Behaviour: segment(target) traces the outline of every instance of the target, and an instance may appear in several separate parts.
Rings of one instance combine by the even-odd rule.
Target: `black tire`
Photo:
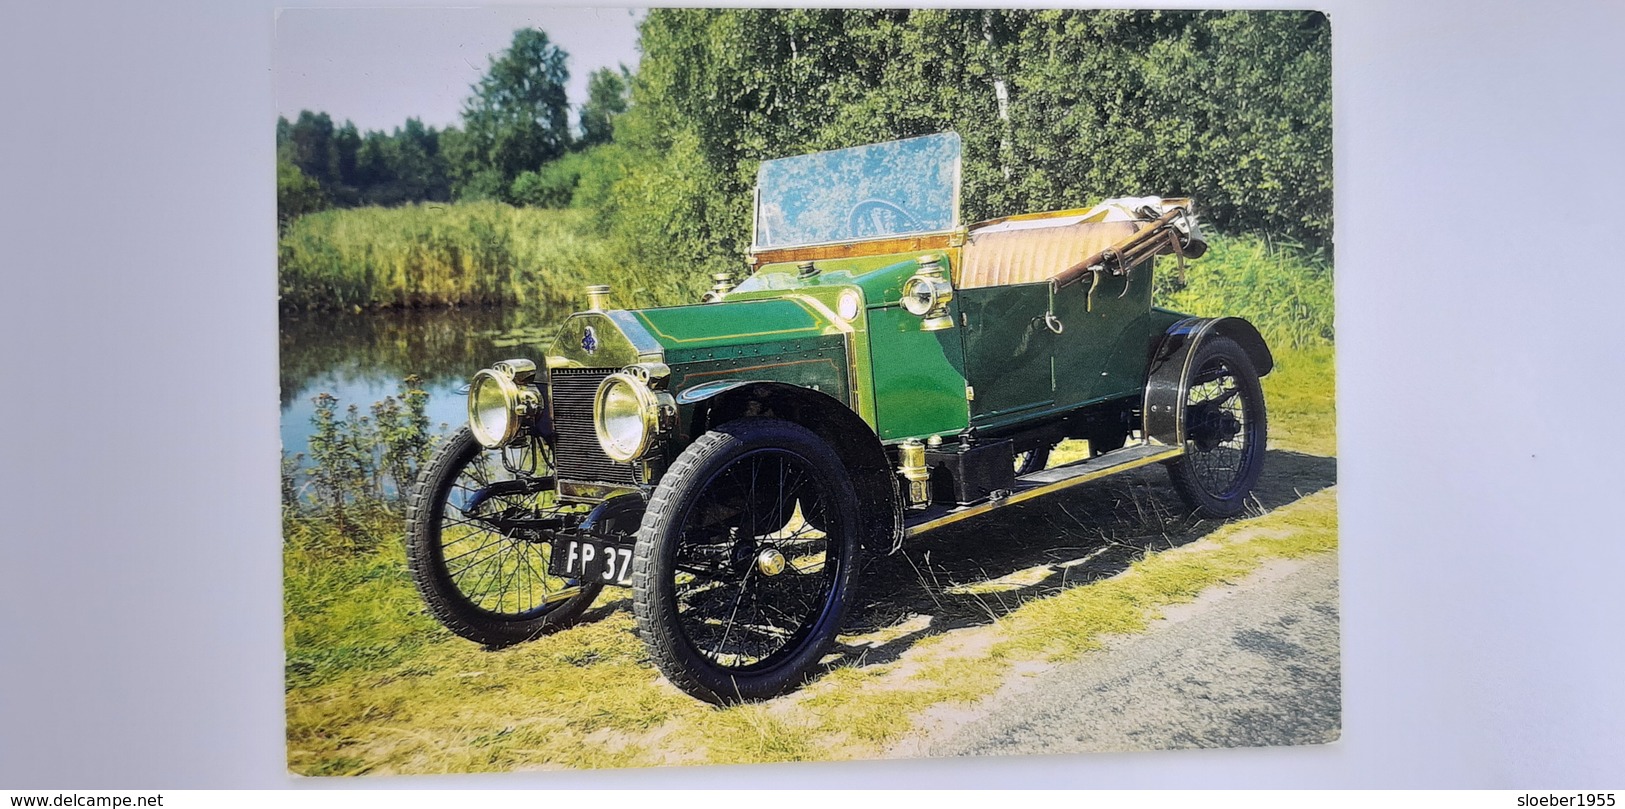
[[[1043,445],[1030,450],[1016,453],[1014,457],[1014,473],[1018,477],[1045,469],[1052,449],[1049,445]]]
[[[859,533],[855,491],[837,454],[809,430],[787,421],[749,417],[727,423],[701,436],[680,454],[658,484],[645,513],[633,560],[633,609],[637,630],[662,673],[677,687],[702,700],[721,705],[770,698],[797,688],[829,649],[841,625],[858,565]],[[761,485],[776,490],[778,503],[796,502],[801,515],[768,535],[755,533],[779,519],[753,513],[763,500]],[[775,555],[782,569],[771,574]]]
[[[1213,337],[1200,344],[1190,362],[1185,400],[1186,452],[1169,463],[1170,474],[1177,491],[1190,508],[1201,516],[1226,517],[1242,514],[1262,471],[1267,441],[1267,417],[1260,379],[1247,355],[1236,342],[1224,337]]]
[[[1123,448],[1127,442],[1127,431],[1114,431],[1109,433],[1098,434],[1090,437],[1090,448],[1091,456],[1096,456]]]
[[[551,548],[544,535],[496,526],[492,521],[502,517],[533,519],[565,513],[552,503],[551,488],[536,480],[540,457],[510,449],[510,454],[524,458],[528,474],[516,474],[504,467],[500,452],[483,448],[465,426],[447,440],[419,477],[408,511],[407,558],[412,577],[432,615],[455,634],[490,647],[501,647],[528,640],[576,621],[603,588],[599,581],[576,585],[549,575],[546,567]],[[577,595],[560,599],[560,595],[574,588]]]

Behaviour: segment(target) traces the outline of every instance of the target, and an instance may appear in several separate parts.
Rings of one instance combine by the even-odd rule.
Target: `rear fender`
[[[1273,368],[1273,356],[1254,324],[1240,318],[1188,318],[1171,325],[1153,349],[1143,403],[1143,431],[1148,440],[1170,446],[1183,446],[1185,441],[1184,404],[1186,398],[1190,360],[1203,342],[1217,335],[1231,339],[1245,351],[1259,376],[1267,375]]]

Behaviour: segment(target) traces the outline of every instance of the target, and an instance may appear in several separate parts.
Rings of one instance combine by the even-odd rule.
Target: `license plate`
[[[549,566],[551,574],[558,576],[579,579],[584,582],[595,581],[630,587],[632,572],[632,548],[612,545],[585,539],[564,539],[555,544]]]

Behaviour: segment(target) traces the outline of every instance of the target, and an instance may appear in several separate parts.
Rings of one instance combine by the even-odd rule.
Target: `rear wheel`
[[[1091,436],[1089,440],[1091,455],[1096,456],[1120,449],[1126,444],[1128,435],[1125,430],[1114,430],[1109,432],[1101,433]]]
[[[835,451],[804,427],[777,419],[751,418],[728,423],[700,437],[680,454],[654,491],[639,533],[633,565],[633,607],[637,629],[662,673],[675,685],[699,699],[720,704],[773,697],[799,686],[833,643],[844,615],[857,564],[859,534],[855,492]]]
[[[1195,512],[1207,516],[1229,517],[1242,513],[1262,471],[1267,438],[1265,405],[1259,378],[1244,350],[1229,338],[1216,337],[1198,346],[1191,360],[1183,405],[1186,436],[1185,453],[1169,463],[1171,477],[1182,498]]]
[[[1014,473],[1018,477],[1045,469],[1047,464],[1051,449],[1047,444],[1033,449],[1016,453],[1014,457]]]

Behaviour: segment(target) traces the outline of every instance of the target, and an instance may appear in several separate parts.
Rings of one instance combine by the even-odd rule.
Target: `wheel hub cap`
[[[774,548],[768,548],[761,551],[757,556],[756,563],[759,571],[766,576],[776,576],[786,568],[786,558],[781,552]]]
[[[1220,444],[1231,440],[1241,432],[1242,425],[1239,420],[1230,414],[1208,406],[1201,406],[1199,410],[1193,407],[1188,428],[1189,437],[1196,443],[1199,450],[1205,452],[1210,451]]]

